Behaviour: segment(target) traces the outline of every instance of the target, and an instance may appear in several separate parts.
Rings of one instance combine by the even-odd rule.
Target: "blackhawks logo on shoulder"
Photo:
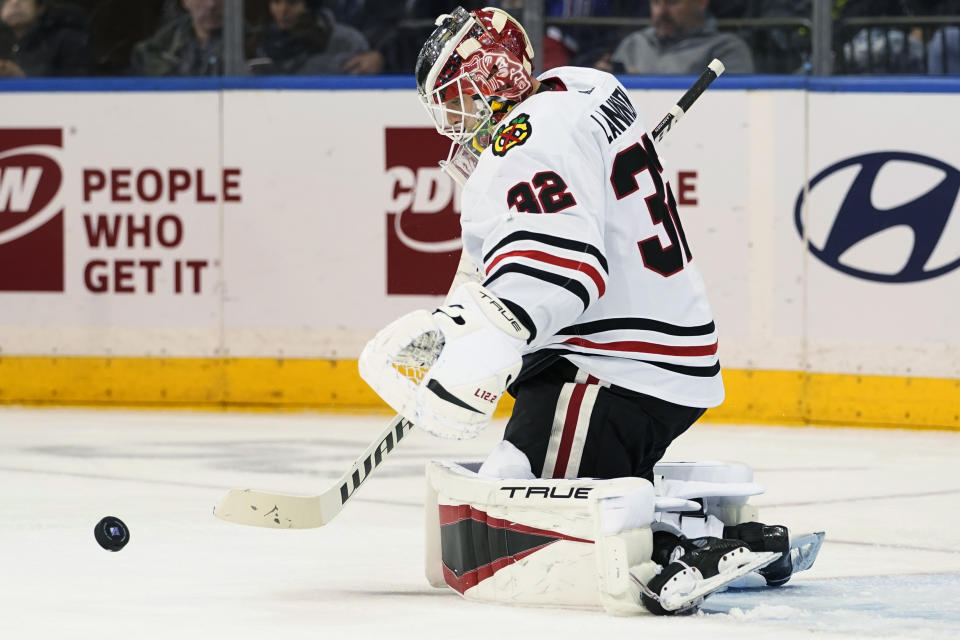
[[[522,144],[529,138],[532,133],[532,124],[527,114],[522,114],[500,127],[496,132],[492,144],[492,148],[494,155],[502,157],[512,148]]]

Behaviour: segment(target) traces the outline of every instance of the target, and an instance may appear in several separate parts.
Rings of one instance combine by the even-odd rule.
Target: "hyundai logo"
[[[865,154],[843,160],[821,171],[809,182],[809,195],[816,206],[808,207],[808,231],[812,215],[819,221],[835,212],[824,239],[815,243],[808,232],[808,250],[826,265],[852,276],[878,282],[901,283],[915,282],[940,276],[960,266],[960,242],[954,240],[946,247],[954,253],[943,256],[944,249],[932,260],[950,219],[960,191],[960,171],[942,161],[915,153],[890,151]],[[912,230],[912,240],[905,234],[890,236],[900,247],[890,247],[889,242],[865,265],[846,252],[857,245],[895,227]],[[817,190],[818,184],[844,170],[853,177],[841,198],[823,185]],[[932,187],[911,197],[915,182],[905,176],[917,176],[917,170],[937,178]],[[896,194],[909,199],[889,208],[878,208],[875,204],[878,194]],[[801,217],[805,193],[801,190],[795,205],[795,225],[800,236],[804,237],[804,223]],[[815,193],[828,194],[826,199],[814,200]]]

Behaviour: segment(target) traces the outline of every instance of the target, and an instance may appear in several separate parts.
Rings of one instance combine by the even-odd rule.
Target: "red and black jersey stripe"
[[[701,378],[709,378],[718,375],[722,369],[718,359],[714,364],[700,366],[694,365],[687,365],[643,359],[632,359],[632,360],[679,374],[689,376]],[[524,366],[533,369],[533,363],[542,367],[542,362],[552,356],[574,355],[579,356],[589,355],[595,357],[617,357],[618,354],[606,354],[578,351],[563,348],[549,347],[538,352],[541,356],[536,360],[531,360],[529,366],[525,359]],[[527,371],[523,371],[520,376],[527,377],[531,373]]]
[[[598,248],[588,243],[530,231],[516,231],[504,237],[484,255],[484,271],[487,276],[484,284],[487,285],[508,274],[519,274],[551,284],[567,290],[581,301],[583,310],[589,307],[592,300],[603,296],[606,290],[606,277],[609,272],[606,258]],[[570,271],[578,272],[587,277],[597,290],[593,296],[583,282],[564,273]],[[579,254],[583,259],[567,254],[558,253],[557,249]]]
[[[712,335],[716,330],[714,322],[693,326],[683,326],[649,318],[627,317],[608,318],[567,326],[556,333],[558,335],[587,336],[601,332],[623,330],[651,331],[674,336],[705,336]]]
[[[697,325],[678,325],[650,318],[630,317],[619,317],[590,321],[568,326],[557,332],[557,338],[562,341],[557,352],[591,356],[624,357],[683,375],[698,377],[713,377],[720,373],[719,360],[703,365],[703,358],[716,358],[718,347],[716,336],[716,327],[713,321]],[[673,344],[674,340],[667,340],[665,336],[687,338],[705,338],[698,344]],[[668,362],[650,359],[650,355],[671,358]],[[682,363],[684,359],[698,358]],[[658,338],[656,334],[661,334],[664,338]]]
[[[531,241],[545,245],[591,255],[595,258],[605,273],[609,274],[609,269],[607,261],[602,251],[589,243],[556,236],[529,231],[516,231],[504,237],[484,255],[483,261],[486,266],[500,250],[512,244],[524,241]]]
[[[586,287],[577,280],[552,272],[539,269],[523,264],[509,263],[502,266],[484,281],[483,286],[488,286],[499,278],[510,273],[516,273],[528,276],[560,287],[568,291],[580,299],[584,310],[590,305],[590,295]]]

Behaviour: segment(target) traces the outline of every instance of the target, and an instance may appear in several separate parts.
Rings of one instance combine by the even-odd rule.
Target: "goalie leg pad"
[[[639,583],[654,577],[657,567],[652,561],[653,487],[639,477],[608,480],[494,480],[479,476],[460,465],[433,461],[427,466],[428,490],[428,510],[427,531],[427,575],[433,585],[444,583],[469,599],[500,603],[601,608],[613,614],[642,614]]]

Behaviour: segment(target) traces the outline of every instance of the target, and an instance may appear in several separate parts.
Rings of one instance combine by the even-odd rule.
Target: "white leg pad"
[[[440,529],[438,503],[438,493],[429,480],[426,484],[425,509],[424,513],[425,521],[425,576],[430,585],[436,588],[447,588],[442,568],[442,549],[440,535]]]
[[[640,603],[641,592],[637,580],[645,584],[656,574],[657,566],[651,559],[653,548],[651,524],[652,512],[650,502],[652,493],[649,484],[625,493],[621,487],[601,487],[591,502],[591,509],[598,527],[595,538],[599,596],[601,605],[606,612],[615,615],[632,615],[645,612]]]
[[[509,480],[485,478],[458,464],[434,461],[427,465],[426,573],[431,585],[448,585],[468,599],[513,604],[602,608],[613,614],[644,613],[635,579],[647,582],[657,571],[652,559],[653,485],[638,477],[607,480],[574,479],[570,480],[515,479]]]

